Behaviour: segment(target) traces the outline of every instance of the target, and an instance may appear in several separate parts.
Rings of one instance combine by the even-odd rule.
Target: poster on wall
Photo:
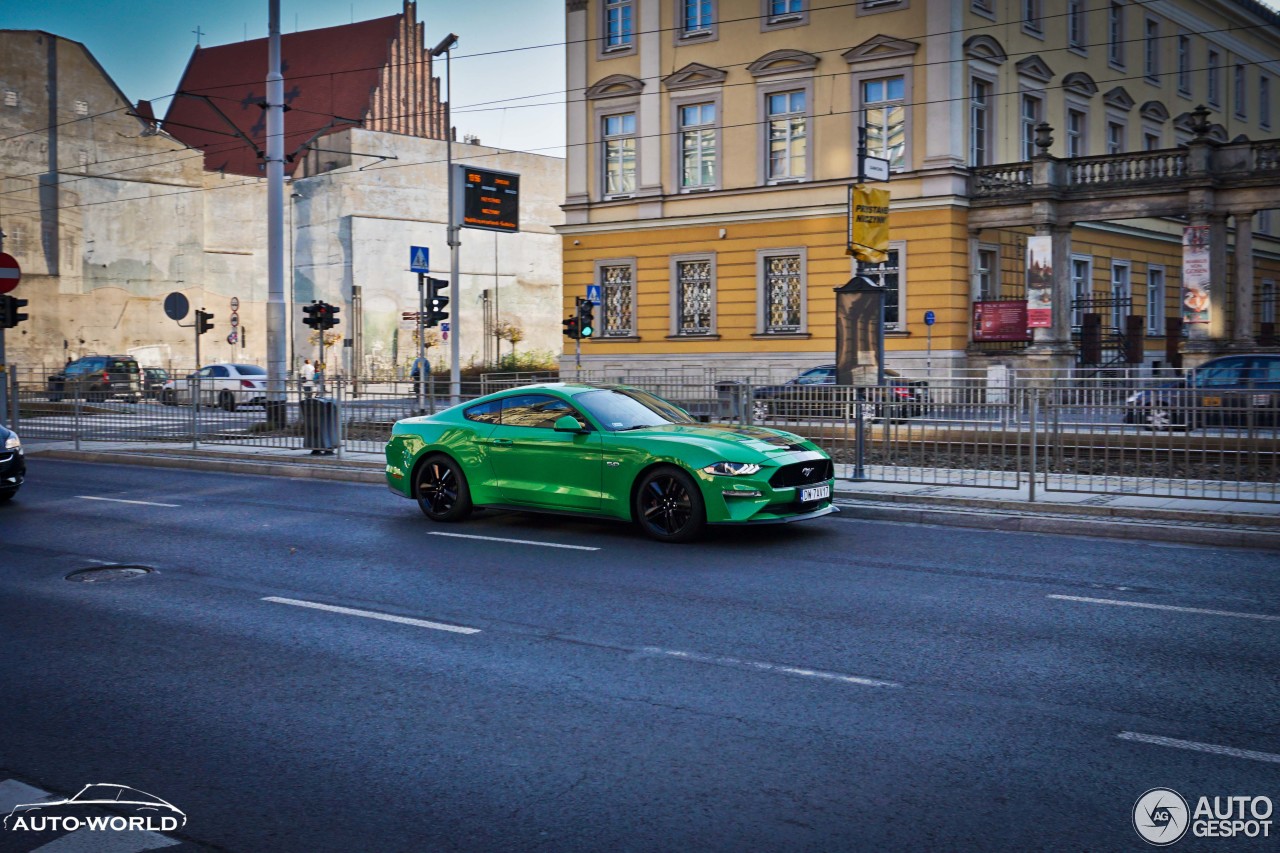
[[[1208,324],[1210,320],[1210,287],[1209,226],[1205,225],[1184,226],[1182,284],[1182,316],[1184,324]]]
[[[995,300],[973,302],[972,333],[974,342],[992,342],[1007,341],[1026,342],[1032,339],[1028,326],[1028,304],[1022,300]]]
[[[1028,238],[1026,264],[1027,325],[1031,328],[1041,327],[1048,328],[1052,326],[1052,298],[1053,276],[1052,239],[1051,235],[1036,235]]]

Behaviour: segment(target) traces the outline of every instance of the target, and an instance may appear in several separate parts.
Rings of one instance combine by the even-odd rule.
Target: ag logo
[[[1134,804],[1132,819],[1135,830],[1146,841],[1157,846],[1166,846],[1177,842],[1186,832],[1189,822],[1189,813],[1186,801],[1177,792],[1167,788],[1153,788],[1144,793]]]

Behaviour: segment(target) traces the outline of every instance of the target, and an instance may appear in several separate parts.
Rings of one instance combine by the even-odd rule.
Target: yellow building
[[[1280,15],[1253,0],[1062,0],[567,0],[568,149],[564,237],[565,312],[594,284],[603,291],[594,338],[582,343],[583,369],[705,367],[798,369],[833,360],[835,289],[860,271],[886,284],[885,342],[891,366],[923,366],[926,356],[926,310],[937,318],[930,338],[933,365],[976,366],[1022,358],[1026,343],[990,344],[973,340],[973,303],[993,299],[1025,299],[1025,243],[1033,233],[1055,233],[1057,285],[1055,328],[1037,331],[1036,345],[1061,365],[1074,359],[1072,336],[1084,313],[1102,313],[1104,326],[1119,331],[1129,314],[1144,317],[1146,365],[1165,359],[1164,321],[1181,311],[1182,220],[1136,216],[1132,198],[1160,194],[1161,174],[1135,152],[1171,151],[1198,138],[1216,158],[1219,144],[1246,137],[1247,190],[1214,196],[1213,158],[1195,188],[1182,184],[1190,222],[1206,221],[1225,250],[1213,268],[1223,278],[1213,328],[1195,329],[1202,352],[1256,344],[1275,321],[1275,280],[1280,277],[1280,228],[1280,162],[1255,141],[1273,138],[1280,70]],[[859,270],[847,253],[847,188],[855,181],[860,126],[870,155],[890,160],[890,261]],[[1023,220],[976,226],[975,178],[1003,177],[1002,164],[1029,188]],[[1082,176],[1094,176],[1089,214],[1069,223],[1056,218],[1055,203],[1071,196]],[[1233,258],[1238,223],[1253,236],[1241,242],[1249,263]],[[1170,162],[1182,178],[1188,168],[1185,146]],[[1127,169],[1141,169],[1141,180],[1112,181]],[[1201,103],[1210,111],[1197,127],[1193,109]],[[1255,180],[1273,167],[1277,181]]]

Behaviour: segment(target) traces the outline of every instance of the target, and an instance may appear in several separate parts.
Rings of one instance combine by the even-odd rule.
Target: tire
[[[87,402],[93,402],[97,403],[104,402],[108,399],[108,392],[101,390],[94,390],[92,389],[86,392],[85,398]]]
[[[235,412],[237,405],[234,394],[230,391],[225,390],[220,393],[218,398],[219,406],[224,410],[228,412]]]
[[[176,397],[174,389],[168,388],[160,390],[159,399],[162,405],[172,406],[176,404]]]
[[[473,507],[466,478],[457,462],[442,454],[432,454],[416,467],[414,477],[414,496],[422,512],[432,521],[443,522],[461,521],[471,513]]]
[[[659,542],[680,543],[692,541],[702,533],[706,523],[705,507],[700,490],[688,474],[673,466],[662,466],[647,472],[640,481],[633,498],[633,514],[636,521],[647,535]]]

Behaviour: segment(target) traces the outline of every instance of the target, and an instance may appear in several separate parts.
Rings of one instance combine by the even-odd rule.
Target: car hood
[[[616,435],[683,444],[694,443],[713,450],[722,451],[728,448],[736,449],[735,459],[744,452],[752,453],[764,458],[796,451],[807,451],[815,449],[808,441],[797,435],[779,430],[760,427],[711,424],[668,424],[623,431]]]

